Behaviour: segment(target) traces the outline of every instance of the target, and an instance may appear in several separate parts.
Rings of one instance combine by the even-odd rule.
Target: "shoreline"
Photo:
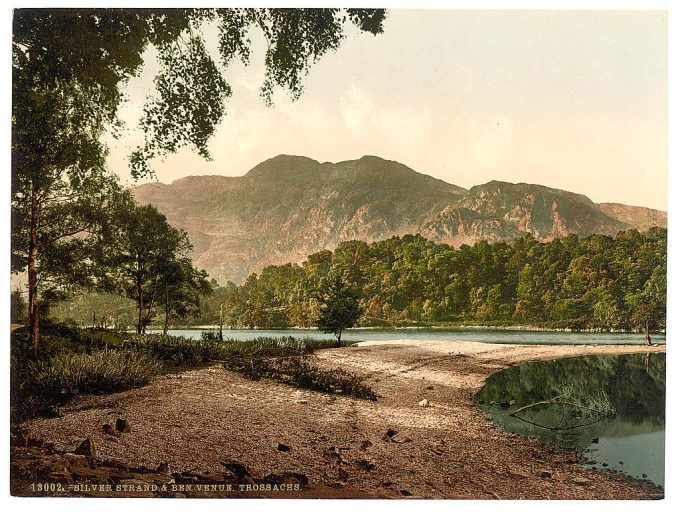
[[[176,472],[196,468],[213,473],[225,470],[221,462],[232,459],[246,465],[254,475],[293,472],[308,477],[310,490],[299,497],[323,496],[333,488],[339,497],[381,497],[549,499],[654,499],[663,497],[663,490],[650,483],[617,473],[580,467],[579,453],[499,430],[473,403],[473,397],[490,374],[512,365],[531,360],[584,355],[665,352],[665,346],[601,345],[507,345],[471,342],[395,340],[362,342],[358,346],[317,351],[314,362],[325,368],[340,368],[361,375],[380,396],[377,403],[295,389],[268,381],[250,381],[216,366],[161,377],[146,387],[110,395],[81,397],[64,407],[60,418],[31,420],[24,425],[34,437],[53,443],[58,450],[72,451],[87,436],[94,440],[99,456],[133,466],[155,467],[165,464]],[[130,422],[131,431],[114,437],[102,432],[102,424],[122,417]],[[428,399],[429,407],[418,406],[422,399]]]
[[[343,332],[372,331],[396,331],[427,330],[454,331],[458,330],[503,331],[538,332],[555,333],[609,334],[644,335],[641,331],[588,329],[556,328],[551,328],[532,325],[510,325],[504,326],[482,325],[424,325],[420,326],[393,326],[387,327],[369,326],[348,328]],[[318,331],[317,327],[275,327],[267,328],[263,327],[251,328],[223,328],[223,332],[236,331],[251,331],[255,332],[262,331]],[[169,327],[168,330],[178,331],[201,330],[219,330],[219,325],[200,325],[196,326],[189,326]],[[163,326],[149,326],[146,330],[162,331]],[[665,331],[650,331],[650,335],[665,336]]]

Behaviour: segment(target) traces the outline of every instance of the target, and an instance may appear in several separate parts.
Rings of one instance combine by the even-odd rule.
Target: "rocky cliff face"
[[[268,265],[303,261],[310,253],[333,248],[340,242],[355,239],[371,241],[409,233],[420,233],[428,238],[456,245],[487,239],[491,241],[506,240],[529,233],[543,241],[573,233],[584,235],[595,233],[613,234],[622,229],[665,225],[665,213],[646,209],[642,226],[637,225],[634,207],[597,205],[584,196],[536,185],[503,183],[495,181],[466,190],[417,172],[399,163],[371,156],[339,163],[320,163],[308,158],[282,155],[261,163],[242,177],[190,176],[167,185],[155,183],[134,188],[135,199],[142,204],[151,203],[167,216],[170,223],[187,231],[194,246],[194,263],[222,282],[229,280],[237,282]]]
[[[667,224],[667,212],[647,208],[614,203],[600,203],[598,206],[604,214],[625,224],[634,226],[637,230],[644,231],[650,228],[658,226],[665,227]]]

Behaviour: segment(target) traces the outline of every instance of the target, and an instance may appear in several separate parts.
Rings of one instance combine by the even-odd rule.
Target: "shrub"
[[[158,360],[175,366],[188,365],[196,365],[222,359],[224,350],[218,341],[208,340],[196,340],[184,337],[170,336],[159,334],[152,334],[148,335],[132,335],[129,341],[130,345]]]
[[[17,419],[53,412],[56,406],[64,403],[78,394],[83,393],[93,394],[120,391],[148,384],[154,376],[160,373],[162,365],[148,354],[135,350],[113,350],[105,349],[88,353],[63,352],[44,361],[29,361],[22,365],[16,358],[12,358],[12,394],[13,416]]]
[[[337,393],[364,399],[377,400],[377,394],[369,387],[363,383],[359,377],[342,369],[324,370],[310,363],[307,355],[283,357],[269,357],[258,355],[252,355],[248,357],[235,356],[222,363],[226,369],[236,371],[253,380],[258,380],[266,378],[289,385],[300,388],[329,393]]]

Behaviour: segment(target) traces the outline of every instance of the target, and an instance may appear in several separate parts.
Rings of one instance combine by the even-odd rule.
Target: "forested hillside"
[[[629,230],[615,236],[597,235],[582,238],[572,235],[546,243],[540,243],[529,237],[491,244],[485,241],[457,249],[429,241],[419,235],[399,237],[369,244],[357,241],[341,243],[334,252],[324,251],[313,254],[301,265],[269,266],[259,275],[252,275],[239,287],[230,294],[227,302],[230,324],[242,326],[261,326],[311,325],[316,306],[315,296],[329,275],[340,274],[361,298],[364,309],[363,325],[453,322],[506,323],[535,324],[566,328],[624,329],[661,328],[665,325],[666,279],[666,230],[655,228],[645,233]]]
[[[364,312],[359,324],[369,326],[459,324],[507,325],[532,325],[555,328],[623,330],[665,329],[666,285],[666,229],[654,228],[644,233],[628,230],[615,236],[597,235],[581,238],[573,234],[544,244],[528,236],[508,242],[490,243],[483,241],[456,249],[448,245],[429,241],[419,235],[408,235],[371,243],[353,241],[341,243],[335,250],[313,253],[302,265],[290,264],[266,267],[260,274],[251,274],[241,286],[231,284],[219,288],[213,280],[214,293],[202,300],[200,314],[189,321],[195,325],[219,323],[220,305],[224,305],[225,325],[236,327],[276,327],[311,326],[318,311],[317,298],[330,278],[340,274],[359,297]],[[94,312],[85,309],[96,302],[81,299],[79,307],[60,305],[59,314],[88,322]]]

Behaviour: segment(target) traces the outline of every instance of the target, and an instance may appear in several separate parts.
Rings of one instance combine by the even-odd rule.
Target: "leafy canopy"
[[[15,93],[30,96],[32,92],[57,90],[72,105],[82,105],[90,114],[87,126],[97,132],[116,121],[116,113],[123,99],[122,86],[141,70],[145,50],[152,46],[156,49],[161,70],[155,81],[157,94],[145,107],[142,122],[145,132],[145,143],[131,155],[131,169],[134,177],[154,174],[147,161],[189,145],[204,157],[208,157],[207,141],[225,114],[225,101],[232,93],[222,71],[237,58],[247,64],[251,56],[251,30],[260,29],[267,42],[265,81],[261,89],[262,98],[269,104],[276,86],[288,90],[295,100],[302,92],[302,80],[312,64],[329,51],[336,50],[345,36],[345,24],[351,23],[363,31],[375,34],[381,33],[386,11],[378,9],[237,9],[16,9],[14,17],[13,53]],[[218,26],[220,62],[215,62],[207,51],[203,30],[209,22]],[[18,108],[29,108],[36,103],[23,96]],[[102,156],[104,148],[100,147],[98,153]]]
[[[357,321],[362,313],[358,298],[347,285],[340,276],[336,276],[331,281],[327,292],[322,300],[318,316],[316,320],[316,325],[323,333],[333,333],[340,343],[342,332],[346,329],[352,327]]]

